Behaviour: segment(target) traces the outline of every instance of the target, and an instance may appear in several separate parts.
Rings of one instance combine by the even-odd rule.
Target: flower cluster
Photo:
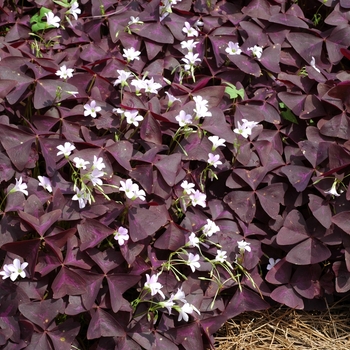
[[[79,208],[84,209],[87,203],[92,204],[90,203],[94,200],[91,192],[94,187],[98,188],[100,192],[104,193],[101,188],[103,184],[101,177],[106,173],[101,170],[106,167],[103,161],[102,157],[97,158],[95,154],[92,166],[87,169],[87,166],[91,163],[79,157],[74,157],[71,164],[74,170],[72,175],[74,182],[74,188],[75,194],[72,198],[73,201],[77,200],[79,204]],[[58,151],[57,156],[64,155],[67,160],[76,146],[68,142],[64,142],[66,144],[57,146]],[[46,179],[39,180],[46,189],[49,185]],[[87,185],[91,182],[92,186]],[[79,170],[77,172],[75,168]],[[77,186],[79,182],[80,186]]]

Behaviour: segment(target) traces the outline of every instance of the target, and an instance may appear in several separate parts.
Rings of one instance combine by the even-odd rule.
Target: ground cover
[[[236,316],[257,311],[255,328],[267,330],[259,315],[277,315],[277,321],[294,310],[328,310],[350,290],[350,198],[349,179],[350,157],[349,99],[350,79],[350,6],[345,0],[311,1],[264,0],[238,1],[193,0],[151,1],[0,0],[0,261],[0,345],[5,349],[213,349],[221,334],[238,336]],[[273,339],[278,342],[284,334],[277,322]],[[280,304],[289,309],[263,311]],[[345,346],[345,338],[336,336],[338,342]],[[285,342],[295,343],[294,335]]]

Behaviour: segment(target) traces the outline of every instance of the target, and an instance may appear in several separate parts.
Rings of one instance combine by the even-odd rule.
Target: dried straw
[[[215,350],[256,350],[260,349],[269,350],[281,350],[285,349],[292,350],[305,350],[309,349],[320,350],[350,350],[350,306],[349,301],[342,300],[324,311],[319,311],[309,312],[282,307],[259,312],[251,312],[240,315],[226,322],[222,328],[217,332],[216,337]]]

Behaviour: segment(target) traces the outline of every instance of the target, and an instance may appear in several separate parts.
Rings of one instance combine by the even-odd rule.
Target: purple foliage
[[[243,312],[265,309],[277,302],[293,308],[322,307],[350,289],[350,191],[349,182],[350,160],[350,8],[346,1],[302,1],[272,0],[235,1],[221,0],[55,1],[43,0],[7,2],[0,0],[1,35],[0,46],[0,256],[2,264],[0,288],[0,344],[3,349],[206,349],[214,347],[214,334],[226,320]]]

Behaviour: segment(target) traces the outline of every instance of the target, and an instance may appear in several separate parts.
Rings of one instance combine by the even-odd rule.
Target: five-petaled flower
[[[77,200],[79,205],[80,210],[81,209],[85,208],[85,207],[88,202],[91,204],[91,196],[90,192],[84,189],[79,190],[79,188],[75,188],[76,193],[72,198],[72,200]]]
[[[183,127],[187,125],[192,123],[192,117],[189,113],[188,115],[184,110],[181,110],[177,116],[175,118],[178,122],[180,127]]]
[[[209,219],[207,219],[207,224],[203,226],[202,231],[205,236],[210,237],[215,233],[220,231],[220,229],[215,223],[215,222]]]
[[[201,59],[197,57],[200,55],[198,53],[194,54],[192,53],[194,52],[188,52],[185,56],[185,57],[181,59],[184,63],[185,61],[184,69],[187,71],[192,71],[194,66],[196,65],[196,62],[201,62]]]
[[[137,127],[140,124],[138,123],[144,119],[141,115],[138,114],[138,110],[128,110],[124,112],[125,117],[128,124],[133,125]]]
[[[254,45],[254,47],[251,47],[246,50],[251,51],[252,51],[253,55],[254,56],[258,58],[259,59],[261,58],[263,50],[263,48],[257,45]]]
[[[127,179],[126,181],[120,181],[120,184],[119,191],[125,192],[125,195],[132,200],[136,200],[134,199],[139,198],[143,201],[145,200],[145,194],[144,190],[140,190],[138,185],[135,183],[133,183],[131,179]]]
[[[164,294],[161,290],[163,287],[158,281],[159,274],[155,274],[151,276],[147,274],[146,275],[146,281],[144,285],[144,288],[150,290],[152,296],[156,295],[157,293],[161,295],[163,299],[165,299],[165,295]]]
[[[90,162],[89,161],[85,161],[83,158],[75,157],[73,160],[73,161],[75,164],[76,168],[85,170],[86,169],[86,165],[90,164]]]
[[[59,70],[57,70],[55,74],[60,77],[60,78],[65,80],[69,78],[73,77],[73,75],[74,69],[68,68],[67,69],[66,65],[62,65]]]
[[[199,254],[193,255],[195,254],[189,253],[188,256],[188,261],[187,259],[186,264],[191,267],[192,272],[195,272],[196,268],[198,268],[200,267],[200,263],[198,262],[200,258]]]
[[[185,179],[181,184],[180,186],[183,188],[183,193],[189,195],[193,193],[195,193],[194,187],[196,186],[192,183],[188,183],[187,179],[186,181]]]
[[[175,101],[180,101],[180,102],[182,101],[178,98],[177,98],[168,92],[165,92],[165,93],[168,97],[168,105],[166,106],[171,107]]]
[[[56,17],[52,11],[49,12],[45,14],[45,15],[47,19],[47,24],[48,26],[52,26],[58,28],[59,28],[60,24],[60,19],[57,15]]]
[[[251,252],[251,250],[250,243],[247,242],[243,240],[237,242],[240,253],[242,254],[245,252],[243,251]]]
[[[62,155],[64,155],[66,158],[70,156],[71,152],[75,149],[75,146],[69,142],[65,142],[65,144],[64,145],[60,145],[56,147],[59,151],[57,154],[57,156]]]
[[[178,308],[179,315],[178,317],[178,321],[181,321],[182,319],[186,322],[188,322],[189,318],[188,314],[192,314],[194,310],[195,311],[200,315],[200,313],[198,309],[193,306],[193,305],[186,302],[181,308]]]
[[[207,161],[209,166],[214,166],[212,167],[217,168],[217,166],[222,164],[222,162],[218,159],[220,159],[220,155],[217,154],[215,155],[211,153],[208,154],[208,159]]]
[[[132,73],[129,71],[121,70],[117,70],[119,77],[115,81],[113,85],[115,86],[120,84],[123,86],[121,87],[128,86],[127,80],[132,76]]]
[[[195,193],[194,193],[189,196],[191,200],[193,206],[199,205],[203,207],[204,209],[206,206],[206,194],[202,193],[198,190],[196,190]]]
[[[138,60],[140,59],[139,55],[140,57],[141,52],[134,49],[136,48],[132,47],[128,49],[123,49],[124,54],[123,55],[127,60],[128,64],[131,61],[136,60],[134,59]]]
[[[119,227],[113,234],[114,234],[114,239],[118,241],[118,243],[120,246],[124,244],[129,238],[128,231],[127,229],[123,227]]]
[[[226,261],[227,257],[227,252],[222,250],[217,249],[217,254],[215,258],[215,261],[222,263],[224,263]]]
[[[228,44],[228,46],[225,50],[226,53],[230,55],[240,55],[242,51],[239,47],[239,44],[237,43],[233,43],[231,40]]]
[[[199,34],[197,30],[190,25],[189,22],[185,22],[182,31],[187,34],[188,37],[198,37]]]
[[[189,239],[186,245],[190,247],[195,247],[199,248],[199,241],[200,243],[198,236],[197,238],[194,232],[192,232],[189,237]]]
[[[190,40],[180,42],[181,46],[182,49],[186,49],[190,52],[194,51],[193,50],[199,42],[195,42],[194,39],[190,39]]]
[[[80,10],[79,5],[77,1],[76,1],[71,4],[71,8],[67,11],[67,14],[72,14],[76,21],[78,18],[78,14],[81,14],[81,8]]]
[[[19,276],[25,279],[26,275],[25,269],[28,265],[28,263],[26,262],[21,263],[19,259],[15,258],[13,261],[13,264],[4,265],[3,267],[3,271],[0,272],[0,275],[2,275],[4,280],[5,279],[9,277],[13,281],[15,281]]]
[[[227,146],[225,144],[226,140],[224,139],[222,139],[217,136],[212,136],[208,137],[208,138],[210,142],[211,141],[213,145],[212,147],[212,151],[215,151],[217,147],[223,146],[223,147]]]
[[[28,196],[27,185],[26,183],[22,183],[22,176],[18,179],[20,180],[14,179],[16,180],[16,184],[15,185],[10,191],[10,193],[19,192],[21,192],[27,196]]]
[[[233,130],[236,133],[241,135],[245,138],[249,138],[247,137],[252,134],[252,129],[259,123],[257,122],[249,121],[245,119],[242,119],[243,123],[242,124],[238,121],[237,123],[238,127]]]
[[[51,193],[52,191],[52,186],[51,182],[49,178],[44,176],[38,176],[39,182],[39,186],[41,186],[46,190]]]
[[[96,101],[94,100],[93,100],[89,103],[91,104],[85,104],[84,107],[84,115],[85,117],[91,115],[92,118],[96,118],[97,116],[97,112],[99,112],[101,111],[101,107],[96,105]]]

